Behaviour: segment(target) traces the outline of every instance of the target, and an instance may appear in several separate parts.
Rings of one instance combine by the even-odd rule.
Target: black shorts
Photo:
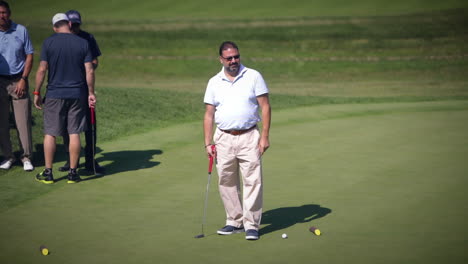
[[[47,98],[44,102],[44,134],[54,136],[61,136],[64,134],[79,134],[87,129],[86,120],[86,112],[87,102],[83,99],[63,99]]]

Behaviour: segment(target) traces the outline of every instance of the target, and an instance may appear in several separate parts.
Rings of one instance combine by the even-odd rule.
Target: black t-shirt
[[[93,35],[85,31],[80,30],[80,31],[77,35],[82,38],[88,41],[89,48],[90,48],[93,59],[98,57],[101,56],[101,52],[97,43]]]
[[[91,62],[93,58],[87,41],[71,33],[55,33],[44,41],[42,48],[40,60],[48,62],[48,81],[46,97],[51,98],[63,99],[74,98],[80,98],[87,95],[87,90],[86,75],[84,63]]]

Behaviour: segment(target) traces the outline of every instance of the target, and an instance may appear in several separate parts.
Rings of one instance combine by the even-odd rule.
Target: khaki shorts
[[[86,100],[80,99],[66,99],[44,98],[44,134],[54,136],[61,136],[64,134],[79,134],[87,129],[86,122],[86,106],[87,108]]]

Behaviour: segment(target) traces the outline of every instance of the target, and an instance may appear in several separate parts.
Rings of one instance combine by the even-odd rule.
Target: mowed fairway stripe
[[[463,220],[467,217],[467,197],[465,193],[468,149],[468,101],[448,102],[341,105],[317,106],[274,112],[270,148],[265,156],[265,213],[261,239],[254,243],[245,241],[243,235],[220,237],[213,233],[224,224],[224,215],[213,177],[204,239],[193,239],[200,229],[207,170],[207,161],[202,146],[201,122],[180,125],[100,145],[104,152],[96,157],[108,167],[109,175],[70,186],[63,181],[43,188],[56,188],[51,192],[0,213],[0,263],[220,263],[254,262],[259,263],[299,263],[315,261],[325,263],[434,263],[447,260],[451,263],[463,263],[466,233]],[[320,238],[307,231],[312,225],[318,226],[324,234]],[[40,244],[46,244],[51,252],[49,256],[39,255]],[[281,233],[288,233],[289,239],[281,239]]]

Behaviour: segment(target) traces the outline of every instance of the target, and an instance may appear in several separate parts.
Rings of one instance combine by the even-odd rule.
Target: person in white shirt
[[[259,240],[259,228],[261,220],[263,205],[263,182],[261,157],[269,147],[269,134],[271,119],[271,109],[269,101],[269,90],[262,76],[258,71],[248,68],[241,64],[239,49],[235,42],[225,41],[219,47],[219,60],[223,66],[222,70],[209,80],[204,97],[205,108],[204,123],[204,133],[205,149],[209,157],[214,156],[217,161],[216,165],[219,177],[219,190],[226,212],[226,225],[216,232],[221,235],[228,235],[245,231],[247,240]],[[242,176],[243,194],[241,193],[240,178],[239,172]],[[261,133],[257,125],[262,120],[262,126]],[[213,136],[214,122],[217,126]],[[213,151],[212,147],[213,143],[215,147]]]

